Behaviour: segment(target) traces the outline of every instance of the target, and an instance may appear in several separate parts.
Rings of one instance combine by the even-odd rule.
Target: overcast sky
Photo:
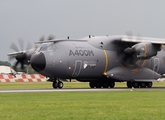
[[[131,31],[135,35],[140,34],[141,36],[165,38],[165,0],[102,0],[0,0],[0,60],[7,61],[7,53],[12,52],[12,51],[9,47],[12,42],[16,43],[18,46],[18,38],[23,38],[26,42],[29,41],[33,42],[38,40],[38,38],[42,35],[48,36],[50,34],[54,34],[58,38],[69,36],[72,38],[80,38],[89,35],[101,35],[126,34],[126,32]]]

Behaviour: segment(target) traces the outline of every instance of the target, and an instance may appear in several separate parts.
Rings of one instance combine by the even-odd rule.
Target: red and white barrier
[[[15,81],[14,77],[10,74],[5,75],[7,74],[0,74],[0,82],[15,82]]]
[[[16,77],[12,76],[14,75],[8,74],[0,74],[0,82],[46,82],[47,80],[48,79],[44,76],[40,74],[26,74],[16,75]]]

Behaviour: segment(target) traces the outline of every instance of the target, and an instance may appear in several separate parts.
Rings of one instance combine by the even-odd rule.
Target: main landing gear
[[[63,82],[59,81],[53,81],[52,85],[54,89],[60,88],[59,89],[63,88],[64,85]]]
[[[108,82],[110,81],[90,81],[89,84],[90,88],[110,88],[108,87],[113,88],[114,88],[115,84],[115,82],[114,81]]]
[[[109,82],[111,81],[90,81],[89,84],[90,88],[114,88],[115,84],[115,82],[113,81]],[[152,82],[138,82],[128,81],[126,84],[128,88],[133,88],[131,87],[138,88],[151,88],[153,84]]]
[[[130,88],[134,87],[135,88],[140,88],[138,87],[143,88],[147,88],[145,87],[150,88],[151,88],[153,83],[151,82],[136,82],[128,81],[127,83],[127,87]]]

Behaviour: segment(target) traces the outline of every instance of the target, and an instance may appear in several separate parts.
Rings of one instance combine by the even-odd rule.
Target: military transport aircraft
[[[162,77],[165,72],[165,52],[163,48],[165,43],[165,39],[155,38],[141,37],[122,35],[93,36],[88,35],[90,36],[79,39],[70,39],[69,37],[65,39],[56,39],[52,37],[48,40],[44,41],[42,40],[36,43],[39,47],[28,50],[22,51],[18,51],[13,53],[9,53],[8,56],[14,57],[17,61],[15,65],[16,67],[20,62],[23,69],[24,64],[30,64],[34,70],[43,75],[50,78],[48,80],[53,82],[53,88],[62,88],[64,83],[60,80],[75,79],[81,82],[89,82],[89,86],[92,88],[112,88],[115,86],[115,82],[126,82],[128,88],[134,87],[136,88],[140,87],[142,88],[146,87],[151,88],[152,86],[152,82],[156,82],[158,78]]]

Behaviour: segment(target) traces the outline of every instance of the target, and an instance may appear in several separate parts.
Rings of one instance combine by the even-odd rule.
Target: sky
[[[102,0],[0,0],[0,61],[8,61],[7,53],[15,52],[9,48],[13,41],[19,48],[18,39],[23,39],[25,42],[24,48],[26,49],[27,43],[37,41],[41,35],[45,35],[45,38],[52,34],[59,38],[65,38],[69,36],[76,39],[84,37],[90,35],[117,35],[131,33],[134,35],[138,35],[148,37],[165,38],[165,0]]]

